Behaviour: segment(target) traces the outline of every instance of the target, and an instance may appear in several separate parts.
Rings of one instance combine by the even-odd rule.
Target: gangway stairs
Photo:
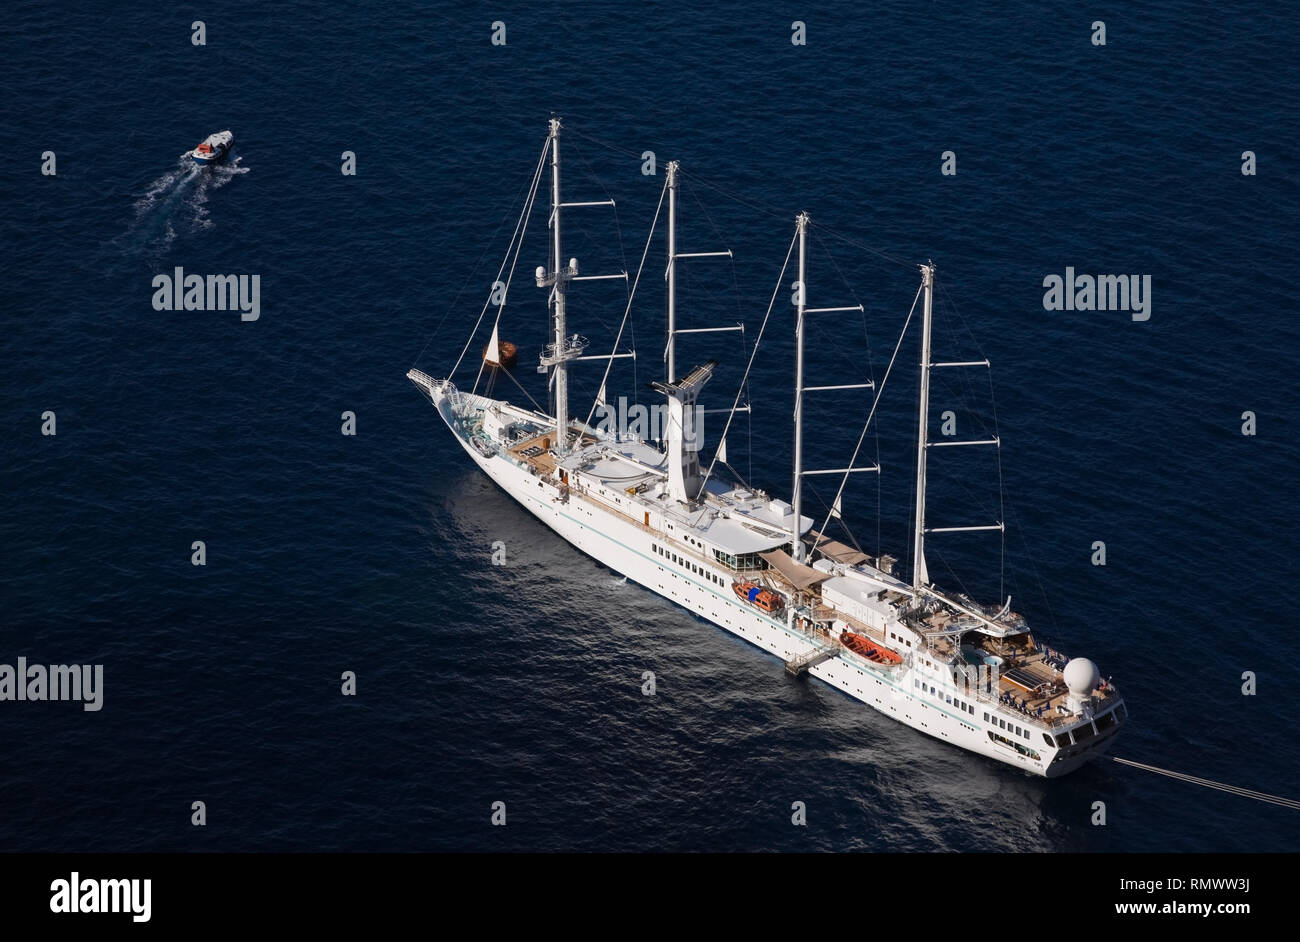
[[[812,667],[838,655],[839,651],[838,646],[818,646],[811,651],[785,662],[786,671],[796,677],[806,672]]]

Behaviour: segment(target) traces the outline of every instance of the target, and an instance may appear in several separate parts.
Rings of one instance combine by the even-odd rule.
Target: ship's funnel
[[[697,367],[679,381],[670,383],[654,382],[652,387],[665,394],[668,400],[668,410],[666,438],[668,445],[668,494],[672,499],[688,503],[692,501],[702,485],[699,457],[703,434],[700,412],[694,404],[703,387],[711,378],[717,361],[711,361]]]

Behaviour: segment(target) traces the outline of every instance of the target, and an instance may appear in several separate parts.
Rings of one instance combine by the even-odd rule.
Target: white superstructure
[[[557,416],[460,390],[413,368],[407,376],[425,393],[474,462],[513,498],[573,545],[625,576],[782,659],[793,674],[809,673],[916,730],[1041,776],[1061,776],[1102,752],[1128,717],[1119,694],[1086,658],[1070,660],[1039,646],[1011,605],[987,607],[930,586],[923,553],[925,527],[924,486],[927,442],[928,380],[931,367],[980,365],[930,363],[930,337],[934,266],[922,265],[923,316],[914,565],[912,585],[895,577],[891,557],[874,558],[823,536],[801,511],[800,483],[804,475],[877,471],[872,468],[803,469],[802,397],[806,392],[833,387],[804,387],[802,374],[803,318],[843,308],[807,308],[804,251],[807,214],[795,220],[799,248],[794,491],[791,503],[724,481],[701,469],[693,406],[714,368],[711,362],[654,386],[668,398],[667,451],[637,438],[624,438],[567,416],[567,370],[572,362],[615,358],[585,355],[586,340],[566,333],[565,284],[578,278],[576,260],[561,268],[560,216],[565,205],[559,190],[560,121],[553,118],[547,143],[551,175],[551,268],[537,271],[537,284],[550,289],[553,337],[540,362],[552,375]],[[676,164],[669,171],[669,313],[673,312],[673,266],[683,255],[675,253]],[[670,318],[667,362],[671,363],[674,326]],[[1002,529],[1000,525],[943,529]]]

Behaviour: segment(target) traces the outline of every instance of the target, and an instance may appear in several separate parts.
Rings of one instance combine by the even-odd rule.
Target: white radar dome
[[[1092,661],[1086,658],[1074,658],[1068,662],[1063,671],[1063,678],[1071,694],[1077,697],[1087,696],[1100,681],[1100,677],[1098,669]]]

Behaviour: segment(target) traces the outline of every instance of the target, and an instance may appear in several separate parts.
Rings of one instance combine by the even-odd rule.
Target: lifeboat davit
[[[841,642],[850,650],[857,654],[874,662],[890,666],[900,664],[902,659],[899,654],[864,636],[846,630],[840,637]]]
[[[744,601],[768,614],[774,614],[784,609],[785,601],[782,595],[751,580],[744,580],[733,584],[732,588],[736,595]]]

